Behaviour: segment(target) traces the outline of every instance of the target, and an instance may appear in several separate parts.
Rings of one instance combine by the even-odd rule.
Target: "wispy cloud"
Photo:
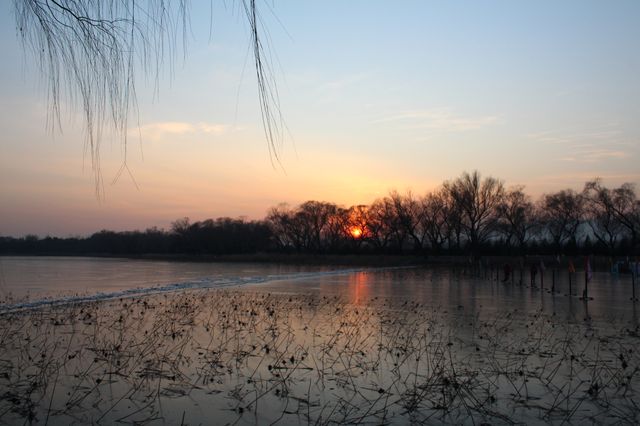
[[[398,112],[374,121],[375,124],[391,123],[408,130],[429,130],[443,132],[460,132],[479,129],[494,125],[498,123],[500,119],[498,115],[477,116],[473,117],[469,116],[463,116],[455,114],[451,108],[444,107],[419,110],[407,110]]]
[[[621,159],[629,157],[631,153],[619,150],[601,149],[595,148],[593,149],[588,149],[576,150],[572,155],[561,158],[562,161],[593,163],[604,160],[617,159]]]
[[[159,140],[167,136],[190,135],[217,135],[222,134],[232,129],[232,127],[225,124],[201,122],[195,123],[171,121],[159,122],[147,124],[142,126],[138,129],[131,130],[137,132],[139,131],[143,139],[150,140]]]
[[[366,73],[357,73],[338,76],[332,79],[328,79],[315,76],[309,76],[305,77],[305,85],[308,86],[313,93],[313,98],[318,102],[322,104],[331,104],[338,103],[342,104],[354,94],[363,93],[363,87],[367,86],[366,82],[371,76]]]
[[[574,144],[590,144],[602,142],[610,143],[613,142],[618,142],[622,134],[621,130],[618,123],[608,123],[584,129],[561,129],[536,132],[527,134],[526,137],[540,143],[564,145],[562,144],[577,146]]]
[[[565,152],[557,158],[562,161],[581,163],[595,163],[610,160],[624,159],[630,157],[634,148],[638,144],[626,138],[618,123],[612,122],[580,129],[565,129],[544,131],[527,134],[527,138],[541,144],[554,145]]]
[[[571,188],[578,191],[582,189],[585,182],[589,181],[597,177],[603,179],[607,186],[613,186],[620,185],[626,182],[636,182],[640,181],[640,173],[620,173],[613,171],[606,171],[601,170],[597,171],[588,171],[544,174],[529,178],[526,183],[527,188],[531,191],[532,195],[537,196],[543,193],[547,193],[565,188]]]
[[[328,91],[339,91],[343,90],[348,87],[362,82],[369,77],[366,73],[358,73],[356,74],[347,75],[325,82],[319,86],[319,90],[323,92]]]

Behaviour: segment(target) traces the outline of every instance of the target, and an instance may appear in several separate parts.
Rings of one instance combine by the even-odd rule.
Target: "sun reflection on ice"
[[[358,272],[349,277],[349,285],[352,290],[352,298],[351,302],[355,305],[362,305],[367,303],[369,297],[370,275],[365,272]]]

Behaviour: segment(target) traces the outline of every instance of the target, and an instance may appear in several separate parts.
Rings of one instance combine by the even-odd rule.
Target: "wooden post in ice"
[[[568,266],[569,280],[569,294],[571,297],[572,293],[572,277],[575,272],[575,268],[573,263],[570,259],[569,262]]]
[[[585,258],[585,266],[584,270],[585,280],[583,295],[584,300],[587,301],[588,299],[588,281],[590,280],[591,276],[591,269],[590,265],[589,258],[587,255]]]
[[[572,293],[572,272],[570,271],[568,272],[569,278],[569,294],[571,297]]]
[[[639,299],[636,298],[635,285],[635,279],[636,277],[638,265],[636,261],[635,263],[631,263],[631,268],[632,288],[632,299],[634,303]]]

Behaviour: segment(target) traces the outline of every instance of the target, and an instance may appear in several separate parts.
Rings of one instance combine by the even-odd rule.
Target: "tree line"
[[[502,181],[492,177],[483,177],[476,171],[445,182],[441,186],[422,196],[394,191],[370,204],[343,208],[331,203],[308,201],[293,209],[283,205],[270,209],[266,219],[273,231],[274,241],[279,249],[308,252],[350,250],[367,250],[375,252],[407,252],[435,254],[469,254],[494,253],[525,254],[533,252],[553,253],[587,251],[604,254],[637,253],[640,228],[640,203],[632,184],[626,183],[616,188],[605,187],[599,178],[587,182],[581,192],[568,189],[543,195],[536,202],[519,186],[507,188]]]
[[[74,237],[68,238],[46,237],[42,239],[34,235],[28,235],[22,238],[0,237],[0,254],[119,255],[168,254],[210,254],[215,255],[256,253],[270,250],[272,234],[266,221],[250,221],[228,218],[209,219],[193,223],[187,218],[181,218],[172,223],[170,231],[154,227],[143,231],[131,231],[119,232],[104,230],[97,232],[86,238]]]
[[[121,232],[101,231],[86,238],[39,238],[33,235],[22,238],[0,237],[0,253],[129,254],[241,254],[262,252],[317,253],[451,254],[458,255],[505,254],[514,255],[537,254],[570,254],[639,255],[640,205],[634,186],[630,182],[614,188],[606,187],[599,178],[585,183],[581,191],[566,189],[543,195],[535,201],[525,193],[522,186],[506,187],[503,181],[474,171],[445,182],[435,189],[421,196],[393,191],[367,205],[357,205],[347,208],[330,202],[308,201],[294,207],[283,204],[271,208],[264,219],[254,221],[226,218],[211,219],[191,223],[188,218],[176,220],[168,230],[153,228],[142,231]]]

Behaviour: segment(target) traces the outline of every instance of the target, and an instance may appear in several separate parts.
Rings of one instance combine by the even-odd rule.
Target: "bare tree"
[[[432,250],[437,254],[443,249],[445,243],[450,241],[451,235],[449,223],[453,216],[450,215],[450,210],[451,204],[446,192],[442,189],[439,189],[427,194],[421,201],[422,212],[421,217],[422,227]]]
[[[349,221],[349,210],[335,205],[326,203],[331,207],[330,212],[323,233],[324,245],[328,251],[333,251],[339,250],[344,245],[348,235]]]
[[[584,201],[581,195],[570,189],[566,189],[555,193],[544,195],[540,201],[540,211],[542,224],[546,232],[551,236],[553,244],[558,251],[569,241],[576,242],[578,229],[583,221],[584,209],[583,211]]]
[[[337,206],[332,203],[313,201],[308,201],[300,205],[296,213],[297,218],[301,221],[301,229],[307,241],[306,249],[313,251],[322,251],[326,246],[326,238],[331,218],[336,214]]]
[[[65,101],[80,108],[84,115],[86,141],[96,179],[96,189],[99,196],[102,189],[100,167],[100,145],[105,129],[111,129],[124,145],[123,164],[119,174],[128,170],[126,153],[128,129],[132,111],[137,111],[135,82],[140,69],[145,77],[157,80],[161,71],[166,65],[172,70],[173,62],[179,51],[184,51],[189,27],[190,0],[12,0],[18,35],[27,51],[31,51],[47,84],[50,107],[50,123],[60,125],[61,102]],[[272,154],[277,159],[277,145],[282,124],[277,93],[261,37],[261,20],[255,0],[236,0],[249,25],[264,130]]]
[[[604,187],[600,179],[595,179],[586,183],[583,192],[588,223],[595,237],[612,252],[621,237],[626,233],[630,236],[632,248],[636,248],[640,231],[640,204],[632,184],[626,183],[617,188],[611,189]]]
[[[389,196],[394,210],[395,219],[404,232],[413,242],[414,250],[422,250],[424,242],[425,234],[422,228],[422,209],[420,203],[415,199],[410,191],[403,196],[396,191],[392,191]]]
[[[474,171],[472,174],[464,173],[458,178],[443,184],[444,189],[461,211],[462,225],[463,230],[468,240],[472,253],[476,255],[481,245],[487,241],[496,228],[499,207],[503,200],[504,194],[504,186],[502,182],[492,177],[482,179],[478,171]]]
[[[297,250],[301,250],[301,245],[296,237],[297,234],[292,230],[293,214],[287,203],[282,203],[277,206],[270,209],[267,214],[266,221],[271,229],[273,237],[277,247],[284,250],[291,248],[295,248]]]
[[[188,217],[183,217],[172,222],[171,225],[171,232],[177,235],[185,235],[188,231],[191,225],[190,220]]]
[[[366,242],[370,242],[373,236],[372,230],[375,226],[372,220],[369,219],[370,213],[370,208],[366,205],[357,205],[349,208],[347,212],[347,220],[345,232],[350,238],[351,245],[358,249]]]
[[[498,228],[504,237],[507,246],[515,246],[522,250],[525,246],[528,240],[533,236],[533,232],[537,225],[537,217],[535,209],[530,197],[524,193],[522,186],[517,186],[509,189],[506,193],[502,203],[498,207],[498,213],[499,217]]]
[[[379,250],[387,250],[391,244],[395,237],[396,240],[401,237],[397,222],[395,217],[393,205],[389,197],[375,200],[370,206],[367,212],[367,222],[370,233],[370,240],[373,246]]]
[[[442,199],[444,201],[446,221],[446,232],[448,243],[448,249],[454,249],[459,252],[461,251],[464,236],[463,233],[463,211],[461,206],[447,190],[443,184]]]

